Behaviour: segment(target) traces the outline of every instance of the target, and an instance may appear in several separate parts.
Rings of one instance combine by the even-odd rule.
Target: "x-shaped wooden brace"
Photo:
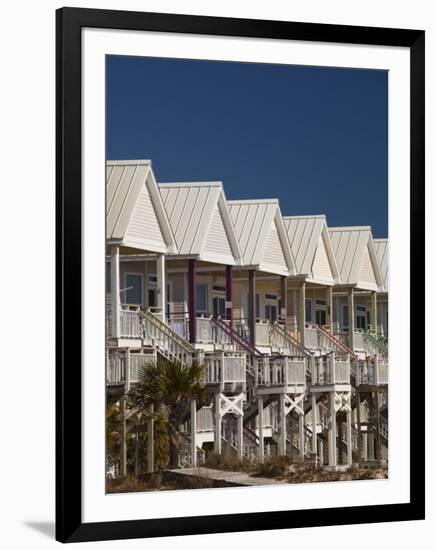
[[[235,413],[240,416],[244,416],[243,404],[246,394],[242,393],[238,395],[233,397],[228,397],[222,394],[220,396],[220,416],[223,417],[226,413],[231,412]]]
[[[287,395],[283,396],[285,397],[285,416],[287,416],[294,408],[298,415],[304,415],[304,410],[300,405],[304,398],[304,394],[300,394],[294,399],[293,399]]]
[[[340,393],[336,392],[335,395],[334,401],[335,407],[335,412],[342,411],[347,412],[351,412],[351,394],[348,392]]]

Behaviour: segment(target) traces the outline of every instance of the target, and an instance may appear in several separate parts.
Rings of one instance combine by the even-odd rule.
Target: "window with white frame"
[[[305,302],[305,317],[306,323],[311,323],[313,322],[312,311],[312,299],[306,299]]]
[[[326,300],[316,299],[315,302],[315,323],[319,326],[325,326],[327,323],[327,304]]]
[[[342,304],[342,326],[343,330],[348,331],[349,325],[349,309],[347,304]]]
[[[148,275],[147,288],[147,306],[151,308],[157,307],[157,275],[151,274]]]
[[[278,302],[277,295],[273,294],[265,294],[265,319],[274,322],[277,320],[278,314]]]
[[[226,292],[226,288],[223,286],[214,285],[212,288],[212,307],[213,311],[212,312],[215,317],[219,316],[221,317],[225,317],[226,311],[226,298],[225,300]]]
[[[208,314],[208,289],[206,284],[196,284],[196,306],[197,314]]]
[[[358,305],[356,308],[356,327],[357,329],[366,330],[367,322],[367,314],[366,307],[364,306]]]
[[[131,305],[135,305],[142,306],[142,283],[143,279],[141,274],[126,273],[125,278],[124,301],[121,295],[121,300],[127,304]]]

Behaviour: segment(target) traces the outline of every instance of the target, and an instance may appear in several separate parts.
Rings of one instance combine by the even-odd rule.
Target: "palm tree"
[[[207,403],[207,391],[201,382],[204,372],[204,365],[196,361],[188,366],[183,366],[180,362],[167,360],[162,358],[147,367],[142,371],[139,382],[132,387],[129,397],[139,410],[146,413],[153,404],[155,411],[162,411],[166,414],[168,421],[167,425],[169,444],[169,467],[174,468],[179,467],[180,437],[180,427],[186,417],[190,402],[195,399],[200,405]]]

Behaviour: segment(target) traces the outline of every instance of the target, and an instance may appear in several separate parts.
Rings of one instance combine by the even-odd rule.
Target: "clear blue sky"
[[[223,181],[227,199],[262,198],[279,198],[283,215],[326,214],[329,226],[370,224],[376,237],[387,236],[387,106],[388,77],[385,71],[199,61],[109,56],[107,62],[107,159],[151,159],[158,182],[195,181]]]

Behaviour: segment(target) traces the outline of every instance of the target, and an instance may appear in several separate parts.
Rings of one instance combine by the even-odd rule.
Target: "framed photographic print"
[[[424,519],[424,336],[415,320],[424,317],[424,31],[65,8],[57,11],[57,539],[66,542]]]

